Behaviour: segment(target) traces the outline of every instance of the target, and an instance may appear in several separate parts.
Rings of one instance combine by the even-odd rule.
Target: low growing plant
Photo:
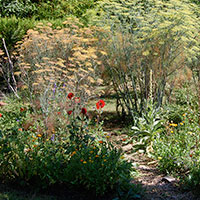
[[[123,159],[121,150],[117,149],[109,142],[107,137],[102,134],[98,131],[93,131],[88,127],[89,121],[87,114],[87,109],[79,104],[77,109],[68,110],[72,112],[67,112],[63,111],[62,115],[58,114],[58,124],[60,120],[67,122],[63,126],[59,126],[52,132],[47,134],[47,130],[41,126],[45,123],[41,119],[37,118],[36,123],[32,127],[24,128],[23,126],[15,132],[17,126],[13,126],[8,132],[0,126],[0,179],[6,182],[14,181],[16,183],[28,185],[32,187],[41,188],[56,184],[69,184],[73,186],[81,186],[87,190],[92,192],[96,195],[100,196],[111,190],[115,191],[119,186],[124,192],[124,188],[128,188],[132,187],[135,194],[140,193],[129,181],[131,178],[132,164]],[[74,102],[75,98],[74,93],[69,93],[67,97],[70,101]],[[10,114],[5,112],[0,116],[0,122]],[[129,187],[124,185],[127,181],[130,183]],[[101,104],[101,108],[106,104]],[[39,128],[43,128],[41,133]],[[40,123],[41,127],[38,127]]]
[[[159,136],[163,131],[164,126],[163,125],[164,122],[159,114],[159,109],[155,107],[156,106],[151,103],[148,103],[147,110],[142,115],[142,117],[140,117],[136,118],[135,122],[135,126],[132,126],[131,129],[130,135],[135,138],[136,136],[139,140],[138,144],[134,145],[133,147],[135,151],[140,150],[141,150],[147,153],[151,153],[152,151],[152,146],[155,138]]]
[[[193,111],[189,109],[184,113],[182,115],[182,121],[178,123],[169,122],[165,125],[166,131],[162,134],[155,138],[153,145],[154,153],[155,158],[159,161],[159,168],[163,171],[170,173],[177,174],[186,173],[187,179],[191,181],[191,174],[195,174],[198,170],[197,163],[199,159],[199,144],[200,138],[199,131],[200,131],[198,123],[198,117],[193,117],[197,114]],[[194,182],[196,177],[198,176],[194,176]]]

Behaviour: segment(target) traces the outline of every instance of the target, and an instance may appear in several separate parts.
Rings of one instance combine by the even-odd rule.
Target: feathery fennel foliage
[[[111,33],[107,49],[108,57],[104,60],[104,64],[107,68],[109,76],[115,90],[118,94],[118,97],[124,106],[121,110],[125,110],[132,115],[135,111],[141,113],[145,106],[148,99],[152,100],[159,105],[162,105],[166,92],[166,86],[169,82],[170,78],[174,76],[178,69],[182,69],[188,66],[190,62],[197,60],[200,53],[199,31],[200,23],[197,15],[200,11],[199,7],[186,1],[172,0],[166,1],[162,0],[156,1],[142,1],[138,0],[134,1],[128,0],[106,0],[99,3],[102,10],[98,23],[102,21],[110,27]]]

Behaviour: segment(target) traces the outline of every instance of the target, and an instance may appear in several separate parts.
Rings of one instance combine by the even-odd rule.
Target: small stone
[[[124,152],[130,151],[132,149],[133,145],[131,144],[130,144],[123,146],[122,149]]]
[[[166,177],[163,177],[161,181],[169,182],[170,183],[175,181],[177,180],[173,177],[169,176],[164,176]]]

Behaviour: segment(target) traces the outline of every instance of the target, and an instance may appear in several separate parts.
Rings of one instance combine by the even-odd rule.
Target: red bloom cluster
[[[99,109],[104,107],[105,106],[105,102],[103,100],[99,100],[96,104],[96,108]]]
[[[67,97],[71,100],[74,95],[73,93],[69,93]]]
[[[0,112],[0,117],[2,117],[3,116]]]

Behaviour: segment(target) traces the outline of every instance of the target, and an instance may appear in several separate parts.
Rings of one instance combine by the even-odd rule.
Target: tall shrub
[[[23,88],[26,88],[29,92],[29,96],[45,94],[47,91],[52,93],[55,84],[60,87],[64,87],[67,92],[73,92],[78,96],[82,97],[82,100],[92,96],[95,92],[94,87],[97,83],[101,83],[101,79],[96,76],[98,73],[98,67],[101,63],[96,55],[98,50],[97,46],[97,39],[94,34],[98,34],[98,30],[94,27],[83,28],[77,19],[69,19],[63,23],[65,28],[52,29],[52,24],[45,25],[39,23],[35,30],[29,30],[27,34],[19,48],[19,58],[20,76],[23,83]]]
[[[199,54],[199,43],[198,39],[199,35],[199,22],[195,12],[199,12],[199,8],[193,4],[186,2],[181,2],[176,0],[164,1],[116,1],[103,1],[101,5],[105,13],[104,22],[106,21],[111,27],[111,31],[109,43],[107,46],[107,51],[108,55],[106,59],[104,57],[104,64],[107,69],[107,75],[111,81],[114,89],[118,95],[119,102],[121,101],[122,110],[133,116],[135,112],[142,113],[145,108],[145,101],[150,100],[156,102],[159,107],[163,102],[167,85],[170,77],[174,76],[177,70],[186,66],[186,60],[196,59]]]

